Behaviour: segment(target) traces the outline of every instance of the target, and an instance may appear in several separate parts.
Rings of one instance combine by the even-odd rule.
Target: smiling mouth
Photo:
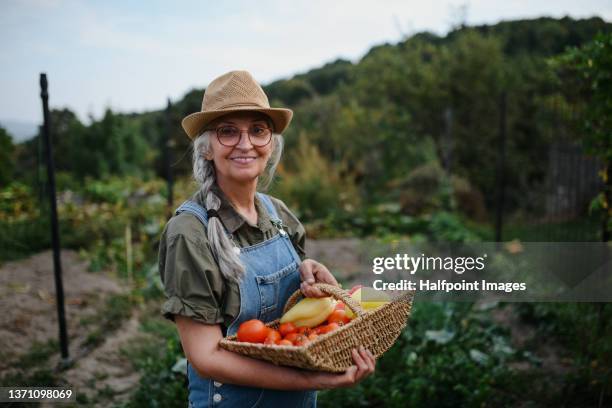
[[[238,163],[243,163],[241,164],[249,163],[257,159],[255,158],[257,157],[235,157],[229,159]]]

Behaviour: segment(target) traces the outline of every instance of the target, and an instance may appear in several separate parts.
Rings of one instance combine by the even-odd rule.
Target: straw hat
[[[261,112],[269,116],[273,122],[275,133],[282,133],[290,123],[293,113],[290,109],[276,108],[270,108],[268,98],[261,87],[248,71],[231,71],[211,81],[204,94],[201,111],[186,116],[182,121],[182,126],[188,136],[192,139],[202,132],[205,126],[215,119],[232,112],[241,111],[252,111]]]

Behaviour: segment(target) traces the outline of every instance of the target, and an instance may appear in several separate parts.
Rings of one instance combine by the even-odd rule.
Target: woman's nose
[[[240,134],[240,138],[238,144],[235,146],[238,148],[247,150],[253,148],[253,146],[251,143],[248,133],[248,131],[241,131]]]

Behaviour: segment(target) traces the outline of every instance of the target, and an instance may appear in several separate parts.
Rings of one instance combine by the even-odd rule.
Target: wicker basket
[[[411,311],[414,292],[410,291],[375,309],[367,312],[360,307],[359,303],[352,299],[345,290],[335,286],[321,283],[315,283],[322,291],[337,299],[342,301],[356,314],[355,318],[348,323],[331,332],[319,336],[312,341],[303,346],[267,345],[256,343],[239,342],[236,335],[228,336],[220,341],[220,346],[227,350],[251,357],[268,361],[278,365],[292,366],[311,370],[333,372],[343,372],[354,363],[350,350],[361,345],[370,350],[377,358],[392,346],[406,324]],[[288,300],[283,311],[288,311],[302,296],[301,291],[297,290]],[[280,318],[265,325],[277,330]]]

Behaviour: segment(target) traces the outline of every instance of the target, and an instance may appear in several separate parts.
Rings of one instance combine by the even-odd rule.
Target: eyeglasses
[[[241,139],[242,130],[234,126],[221,126],[214,129],[205,129],[208,130],[215,130],[216,132],[218,141],[223,145],[229,147],[233,147],[239,144]],[[250,126],[247,132],[250,141],[253,146],[262,147],[271,142],[272,130],[262,125],[255,124]]]

